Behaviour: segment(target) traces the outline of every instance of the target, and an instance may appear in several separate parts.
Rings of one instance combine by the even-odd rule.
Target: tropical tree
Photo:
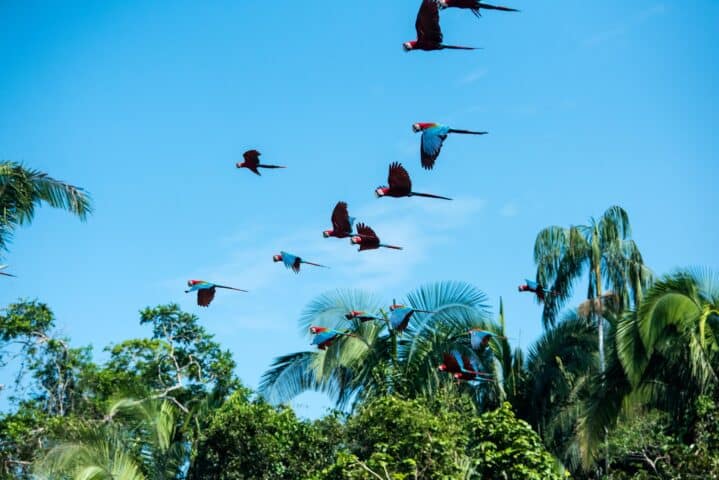
[[[20,225],[26,224],[32,221],[36,207],[43,202],[53,207],[64,209],[74,214],[83,220],[92,212],[91,200],[87,193],[80,188],[53,178],[46,173],[36,170],[26,168],[22,165],[11,161],[0,161],[0,251],[7,250],[9,242],[15,229]]]
[[[546,287],[548,291],[544,299],[543,320],[545,327],[554,324],[558,314],[573,294],[574,284],[588,271],[588,299],[601,299],[607,288],[618,298],[618,310],[631,305],[638,305],[644,288],[650,280],[650,273],[644,263],[636,243],[631,238],[631,229],[627,212],[618,206],[612,206],[598,219],[591,218],[589,224],[569,227],[551,226],[544,229],[537,236],[534,248],[534,257],[537,268],[536,278],[538,283]],[[604,325],[603,316],[596,312],[592,315],[597,324],[600,368],[604,371]],[[593,309],[595,303],[589,303]]]
[[[87,421],[69,431],[67,437],[59,440],[35,466],[36,474],[41,478],[68,478],[76,480],[168,480],[177,478],[187,457],[187,445],[180,438],[177,431],[178,419],[173,405],[167,401],[143,401],[124,399],[112,405],[105,418],[99,422]]]
[[[301,331],[308,332],[311,325],[351,331],[354,336],[344,336],[325,350],[304,351],[278,357],[262,379],[259,392],[271,402],[284,402],[307,390],[322,391],[333,397],[338,407],[345,407],[352,402],[394,393],[409,397],[425,394],[430,395],[451,379],[437,370],[444,353],[456,349],[470,353],[458,338],[474,327],[496,332],[501,332],[500,326],[491,321],[484,293],[469,284],[461,282],[439,282],[423,286],[408,295],[405,304],[415,309],[432,313],[414,313],[406,330],[400,332],[390,327],[387,313],[376,296],[357,290],[340,290],[322,295],[309,304],[299,321]],[[500,382],[485,382],[476,388],[486,393],[475,396],[482,401],[496,401],[503,395]],[[481,360],[485,370],[497,373],[502,355],[487,353]],[[363,322],[357,319],[347,319],[345,315],[351,311],[362,311],[374,313],[378,320]],[[499,352],[500,346],[494,342],[493,348]]]

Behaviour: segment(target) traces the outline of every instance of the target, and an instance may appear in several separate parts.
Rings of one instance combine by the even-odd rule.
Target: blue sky
[[[637,0],[595,2],[506,0],[522,13],[486,12],[480,20],[461,10],[441,13],[446,43],[484,47],[478,52],[402,52],[401,43],[413,38],[418,0],[385,2],[87,1],[5,1],[0,3],[0,158],[20,161],[89,190],[97,211],[85,224],[63,212],[42,208],[31,227],[20,229],[5,260],[20,278],[1,282],[0,303],[35,297],[52,306],[61,331],[78,344],[93,344],[99,359],[103,345],[151,333],[137,324],[140,308],[173,301],[196,314],[221,343],[233,351],[241,379],[253,388],[275,355],[308,348],[308,339],[298,331],[297,318],[311,298],[333,288],[357,287],[375,290],[390,300],[428,281],[450,279],[470,281],[488,294],[495,306],[504,297],[509,333],[526,346],[541,333],[540,308],[515,287],[534,272],[532,249],[536,233],[544,226],[578,224],[618,203],[629,211],[636,239],[651,269],[660,274],[688,264],[719,268],[719,232],[716,221],[719,140],[713,131],[719,123],[718,3],[708,0],[681,3]],[[358,252],[345,241],[321,238],[336,201],[347,200],[351,212],[374,227],[383,240],[405,246],[405,251]],[[450,136],[433,172],[420,169],[417,137],[410,129],[417,120],[491,132],[483,137]],[[455,197],[453,203],[423,199],[374,199],[373,188],[385,183],[388,163],[399,160],[408,168],[417,190]],[[183,292],[187,278],[201,278],[252,290],[248,295],[220,291],[210,309],[201,309]],[[259,148],[265,161],[290,167],[258,176],[233,168],[244,149]],[[331,270],[307,269],[297,276],[270,260],[281,249],[330,265]],[[315,415],[328,403],[318,395],[304,395],[294,403],[300,415]]]

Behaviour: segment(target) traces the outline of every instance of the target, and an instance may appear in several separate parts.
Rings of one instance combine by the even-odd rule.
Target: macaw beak
[[[331,231],[323,231],[323,237],[325,238],[329,238],[330,236]]]
[[[355,244],[355,245],[363,243],[362,242],[362,238],[358,236],[354,236],[356,237],[352,237],[350,241],[351,241],[351,244]]]
[[[411,50],[412,50],[412,46],[411,42],[406,42],[404,43],[403,44],[403,49],[406,53],[407,52]]]
[[[273,257],[273,261],[276,262],[282,261],[282,256],[280,255],[274,255]]]
[[[417,133],[417,132],[421,131],[419,124],[413,124],[412,127],[413,132]]]
[[[244,162],[237,162],[236,164],[236,168],[243,168],[244,166]]]

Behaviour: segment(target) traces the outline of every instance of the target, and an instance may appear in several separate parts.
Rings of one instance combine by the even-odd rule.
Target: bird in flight
[[[537,282],[525,279],[525,284],[519,286],[518,289],[521,292],[530,292],[534,293],[539,301],[543,301],[547,295],[555,294],[554,292],[545,288]]]
[[[411,180],[409,175],[405,168],[400,163],[396,162],[389,165],[388,182],[388,187],[378,187],[375,192],[378,198],[386,196],[393,197],[400,197],[419,196],[447,200],[451,200],[451,198],[436,195],[432,194],[413,192]]]
[[[427,314],[436,313],[431,311],[414,309],[410,307],[406,307],[402,305],[394,305],[390,307],[391,313],[389,321],[393,329],[399,332],[404,331],[407,327],[410,319],[415,312],[422,313],[429,313]]]
[[[433,168],[435,162],[440,153],[443,144],[449,133],[484,135],[489,132],[483,131],[475,131],[456,129],[435,123],[420,122],[412,125],[412,128],[415,133],[422,131],[420,151],[422,167],[429,170]]]
[[[216,292],[216,288],[220,288],[233,290],[243,292],[248,292],[245,290],[236,288],[212,283],[201,280],[190,280],[187,282],[189,289],[184,292],[188,293],[193,291],[197,291],[197,304],[200,306],[207,307],[213,300]]]
[[[261,168],[274,169],[287,168],[283,166],[260,164],[259,161],[259,156],[262,154],[258,151],[253,149],[254,150],[249,150],[243,153],[244,162],[237,162],[236,165],[237,168],[246,168],[248,169],[257,175],[261,175],[257,168]]]
[[[335,206],[331,216],[332,230],[327,230],[323,232],[324,238],[334,237],[337,238],[346,238],[353,235],[353,226],[355,218],[349,216],[347,204],[346,202],[340,201]]]
[[[301,257],[283,251],[278,255],[273,255],[273,262],[283,262],[286,267],[290,269],[296,273],[299,273],[301,264],[306,264],[318,267],[329,268],[329,267],[319,264],[303,260]]]
[[[520,12],[516,9],[502,6],[497,6],[484,3],[478,0],[437,0],[440,9],[451,8],[455,8],[470,9],[474,15],[478,17],[481,16],[480,9],[510,12]]]
[[[363,223],[359,223],[357,226],[357,235],[353,236],[350,241],[352,244],[359,245],[359,251],[377,249],[381,247],[394,249],[398,250],[402,250],[402,247],[384,244],[382,244],[373,229]]]
[[[435,50],[450,49],[473,50],[477,48],[471,47],[446,45],[442,43],[443,41],[443,36],[440,25],[439,13],[440,3],[436,0],[423,0],[420,6],[417,16],[415,26],[417,36],[416,40],[404,42],[403,47],[405,51],[420,50],[430,51]]]

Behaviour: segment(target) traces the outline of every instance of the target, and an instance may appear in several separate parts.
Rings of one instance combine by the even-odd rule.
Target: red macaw
[[[482,379],[493,379],[492,375],[481,371],[476,360],[465,355],[461,355],[456,351],[443,354],[443,363],[438,368],[439,371],[450,373],[458,380],[472,381]]]
[[[475,50],[475,47],[453,46],[443,44],[443,36],[440,25],[439,14],[439,3],[435,0],[423,0],[420,6],[417,16],[415,26],[417,36],[417,40],[405,42],[403,45],[404,51],[419,50],[427,50],[425,51],[448,49]]]
[[[359,245],[359,251],[377,249],[381,247],[394,249],[398,250],[402,250],[402,247],[389,245],[380,243],[380,240],[372,229],[368,226],[360,222],[357,226],[357,234],[351,238],[351,244]]]
[[[188,280],[187,284],[190,288],[184,292],[188,293],[193,291],[197,291],[197,304],[200,306],[207,307],[213,300],[216,292],[216,288],[220,288],[233,290],[243,292],[248,292],[245,290],[236,288],[212,283],[201,280]]]
[[[390,164],[388,176],[388,187],[378,187],[375,191],[377,198],[385,196],[394,197],[399,197],[420,196],[440,199],[451,200],[451,198],[430,194],[413,192],[411,180],[409,175],[405,168],[398,162]]]
[[[506,339],[506,337],[485,330],[477,329],[473,329],[468,332],[470,335],[470,341],[471,345],[474,350],[479,350],[488,346],[489,342],[492,337],[503,339]]]
[[[489,134],[485,131],[474,131],[458,129],[454,129],[447,126],[429,122],[420,122],[412,125],[412,128],[415,133],[422,131],[420,148],[421,158],[421,164],[424,169],[432,170],[436,160],[439,155],[444,142],[449,133],[481,135]]]
[[[456,7],[456,8],[469,9],[477,16],[481,16],[480,9],[504,11],[507,12],[520,12],[516,9],[502,6],[496,6],[480,2],[479,0],[437,0],[440,8],[442,9]]]
[[[340,201],[336,205],[332,213],[331,222],[333,227],[332,230],[327,230],[323,232],[324,238],[334,237],[337,238],[346,238],[353,235],[353,226],[355,219],[354,217],[350,217],[348,212],[347,203]]]
[[[240,162],[236,163],[236,168],[246,168],[258,175],[260,175],[258,168],[276,169],[287,168],[283,166],[260,164],[259,161],[259,156],[262,154],[258,151],[253,149],[254,150],[249,150],[243,153],[244,162]]]
[[[525,284],[519,286],[518,291],[522,292],[526,292],[526,291],[534,293],[539,300],[542,301],[544,300],[546,295],[554,294],[554,292],[545,288],[538,283],[527,279],[525,279]]]
[[[290,269],[296,273],[299,273],[301,264],[306,264],[318,267],[329,268],[329,267],[320,264],[307,261],[303,260],[302,258],[286,252],[282,251],[279,255],[273,255],[273,261],[278,262],[282,261],[286,267]]]

